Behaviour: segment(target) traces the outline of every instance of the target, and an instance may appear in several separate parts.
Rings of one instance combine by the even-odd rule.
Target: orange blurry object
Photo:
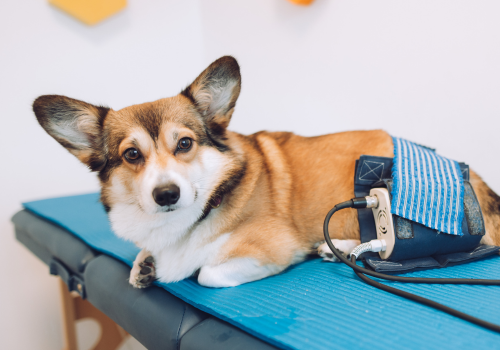
[[[292,3],[293,3],[297,5],[309,5],[315,0],[287,0],[290,1]]]
[[[49,0],[49,3],[69,14],[88,25],[93,25],[113,15],[124,8],[127,4],[127,0]]]

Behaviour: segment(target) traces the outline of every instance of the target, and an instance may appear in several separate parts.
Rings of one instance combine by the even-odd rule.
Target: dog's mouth
[[[176,210],[176,208],[162,208],[161,207],[160,212],[166,212],[164,213],[171,212],[172,212]]]
[[[136,204],[141,211],[147,214],[156,214],[167,213],[172,212],[180,208],[173,208],[161,207],[157,207],[153,212],[145,210],[145,208],[140,204],[142,203],[138,202]]]

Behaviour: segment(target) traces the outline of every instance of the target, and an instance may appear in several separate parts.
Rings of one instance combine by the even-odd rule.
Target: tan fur
[[[256,257],[264,263],[287,264],[294,260],[293,252],[306,251],[323,238],[322,225],[326,214],[335,204],[353,198],[355,160],[362,155],[393,157],[392,138],[384,131],[354,131],[309,138],[287,133],[275,133],[261,132],[254,135],[244,136],[233,133],[229,134],[230,143],[236,143],[245,150],[245,156],[253,163],[262,163],[261,167],[247,171],[247,178],[260,178],[253,184],[242,184],[226,199],[227,203],[219,217],[223,220],[234,221],[229,218],[243,217],[231,226],[236,227],[226,247],[225,259],[236,257]],[[356,210],[348,210],[337,213],[333,218],[329,226],[332,238],[343,239],[359,239],[359,229]],[[500,245],[500,217],[491,215],[487,209],[484,213],[487,233],[484,243]],[[486,208],[491,200],[488,187],[475,173],[471,171],[471,181],[482,207]],[[233,208],[231,202],[238,201],[238,208]]]
[[[262,163],[256,173],[248,171],[246,176],[260,178],[254,187],[241,185],[232,195],[241,205],[241,192],[251,193],[246,206],[240,209],[249,215],[248,219],[241,221],[227,244],[227,258],[253,256],[266,263],[285,264],[292,262],[296,251],[307,253],[314,244],[322,239],[322,225],[325,215],[335,204],[353,197],[354,164],[360,155],[393,156],[392,138],[383,131],[357,131],[307,138],[288,133],[273,133],[261,132],[247,137],[230,132],[229,140],[238,144],[245,149],[246,157]],[[333,238],[351,239],[359,238],[356,211],[344,211],[338,213],[329,226]],[[221,213],[221,217],[238,215],[235,210],[228,205],[225,213]]]
[[[471,170],[470,173],[470,182],[475,192],[482,210],[486,230],[486,234],[480,243],[500,246],[500,211],[498,197],[476,173]]]

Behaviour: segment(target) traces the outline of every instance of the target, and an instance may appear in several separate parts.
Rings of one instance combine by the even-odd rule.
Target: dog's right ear
[[[47,132],[51,136],[93,171],[99,171],[106,165],[106,157],[102,137],[102,128],[103,122],[110,108],[95,106],[81,101],[58,95],[45,95],[37,98],[33,104],[33,110],[40,124]]]
[[[209,127],[221,131],[226,129],[230,121],[237,100],[241,89],[241,82],[240,69],[236,59],[230,56],[224,56],[215,61],[198,76],[193,83],[180,93],[189,98],[195,105]]]

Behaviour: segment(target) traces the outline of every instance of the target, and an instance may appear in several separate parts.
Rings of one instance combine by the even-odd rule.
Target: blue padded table
[[[155,283],[155,287],[142,290],[133,289],[122,279],[130,270],[116,259],[130,267],[139,248],[118,238],[111,232],[106,214],[98,200],[98,193],[25,203],[26,212],[17,213],[13,220],[19,231],[30,231],[30,236],[49,253],[37,253],[27,239],[18,235],[18,239],[56,270],[68,268],[72,278],[85,283],[87,298],[149,348],[170,348],[159,346],[150,339],[156,334],[148,328],[178,323],[175,312],[168,315],[158,311],[150,315],[147,328],[133,323],[134,313],[145,305],[154,310],[154,298],[146,297],[153,291],[164,292],[172,300],[184,301],[179,308],[184,310],[182,316],[189,320],[175,336],[170,336],[171,348],[185,349],[210,348],[209,339],[230,340],[232,348],[250,349],[255,348],[314,349],[371,349],[382,348],[431,349],[500,348],[500,335],[449,315],[373,288],[360,281],[349,267],[342,264],[323,262],[319,259],[312,259],[292,267],[281,274],[233,288],[212,289],[199,286],[194,278],[171,284]],[[423,296],[494,323],[500,324],[500,288],[496,286],[475,286],[407,284],[383,281],[397,288]],[[495,256],[486,259],[448,268],[422,271],[404,274],[411,277],[460,277],[500,279],[500,257]],[[82,245],[80,254],[87,263],[73,262],[57,244],[45,244],[36,232],[36,224],[25,225],[19,215],[30,215],[44,224],[58,228],[67,245],[76,244]],[[123,299],[120,311],[113,309],[116,298]],[[212,348],[223,348],[224,341]],[[63,267],[57,266],[57,261],[64,261]],[[220,331],[225,327],[232,332]],[[112,267],[117,264],[122,268]]]

